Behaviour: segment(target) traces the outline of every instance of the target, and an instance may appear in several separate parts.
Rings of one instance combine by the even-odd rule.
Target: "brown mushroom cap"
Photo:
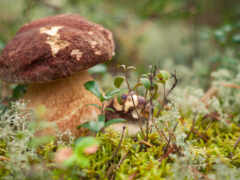
[[[114,45],[112,33],[99,25],[88,21],[78,15],[72,14],[58,15],[37,20],[23,26],[17,33],[13,40],[8,43],[2,52],[0,59],[0,79],[9,82],[26,83],[51,81],[69,76],[76,72],[87,69],[90,67],[108,60],[114,55]]]

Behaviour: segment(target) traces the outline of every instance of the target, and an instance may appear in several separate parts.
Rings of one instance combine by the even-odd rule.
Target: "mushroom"
[[[5,47],[0,58],[0,79],[7,82],[14,83],[23,83],[28,84],[28,89],[23,99],[27,101],[30,108],[35,108],[42,104],[46,107],[46,111],[45,119],[52,122],[56,122],[60,130],[63,131],[70,129],[73,134],[77,136],[81,135],[84,131],[77,130],[77,126],[88,121],[95,120],[100,111],[94,106],[86,106],[89,104],[100,104],[100,101],[92,94],[84,88],[84,83],[92,79],[88,73],[87,69],[97,64],[111,59],[114,54],[114,43],[112,33],[100,25],[88,21],[76,14],[64,14],[45,18],[34,21],[21,27],[14,38]]]

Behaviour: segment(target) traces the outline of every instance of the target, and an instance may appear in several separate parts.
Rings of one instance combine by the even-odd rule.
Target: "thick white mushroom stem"
[[[81,136],[85,135],[85,131],[77,128],[77,126],[88,121],[92,121],[96,119],[100,111],[94,106],[88,104],[101,104],[98,98],[84,88],[84,83],[93,79],[91,77],[86,70],[71,76],[67,78],[46,83],[36,83],[29,85],[28,89],[24,97],[24,98],[28,103],[29,108],[35,108],[43,104],[46,108],[46,112],[44,118],[48,121],[56,123],[61,131],[66,131],[64,130],[70,129],[72,133],[76,136]]]

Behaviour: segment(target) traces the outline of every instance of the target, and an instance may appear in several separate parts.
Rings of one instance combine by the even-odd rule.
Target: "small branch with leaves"
[[[108,107],[105,107],[104,103],[109,100],[111,99],[121,91],[119,89],[115,89],[106,93],[104,96],[103,92],[102,94],[98,85],[95,81],[89,81],[84,84],[84,85],[86,89],[92,93],[100,100],[101,104],[101,106],[97,104],[90,104],[88,105],[94,106],[100,110],[101,112],[98,116],[98,117],[97,121],[92,121],[84,123],[78,126],[77,128],[86,128],[96,133],[113,124],[118,123],[125,122],[125,119],[119,118],[115,118],[108,121],[106,121],[106,118],[105,111],[113,110]]]

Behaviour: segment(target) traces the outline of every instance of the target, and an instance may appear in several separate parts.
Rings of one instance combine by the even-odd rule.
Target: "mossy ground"
[[[166,118],[164,123],[169,123],[167,127],[171,129],[171,124],[178,123],[174,131],[170,131],[160,125],[163,121],[159,120],[159,127],[168,137],[172,137],[169,143],[153,126],[153,131],[148,136],[148,141],[140,133],[135,136],[129,136],[127,130],[124,134],[108,129],[97,134],[96,138],[100,143],[99,150],[94,154],[87,157],[90,161],[90,166],[86,167],[73,166],[70,168],[64,167],[60,164],[56,164],[54,160],[54,156],[57,150],[63,147],[74,147],[73,141],[65,141],[59,137],[54,139],[50,138],[37,139],[33,137],[34,131],[31,126],[27,115],[22,104],[15,104],[1,115],[1,129],[2,131],[0,147],[0,175],[1,179],[105,179],[240,179],[239,169],[240,165],[240,147],[236,144],[240,135],[240,128],[237,121],[235,121],[237,113],[233,117],[228,116],[224,121],[220,119],[211,112],[207,112],[206,115],[201,114],[196,116],[192,108],[186,113],[178,111],[179,115],[172,119],[166,119],[176,115],[176,109],[169,109],[163,112],[161,117]],[[22,122],[15,126],[11,124],[22,116]],[[3,122],[5,119],[5,127]]]

